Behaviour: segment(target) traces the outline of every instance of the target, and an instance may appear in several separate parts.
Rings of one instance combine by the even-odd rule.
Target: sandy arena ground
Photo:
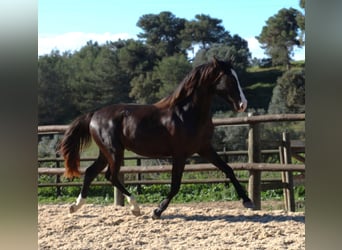
[[[161,220],[152,220],[151,215],[155,205],[140,205],[142,216],[136,217],[130,213],[128,205],[124,207],[114,206],[106,206],[87,204],[74,214],[69,214],[69,204],[57,205],[38,205],[38,243],[39,249],[80,249],[84,250],[111,249],[182,249],[186,250],[191,249],[242,249],[251,249],[260,250],[269,249],[273,250],[286,249],[305,249],[305,216],[304,212],[288,213],[281,210],[265,211],[252,211],[244,209],[240,203],[232,202],[217,202],[213,203],[171,204],[163,214]]]

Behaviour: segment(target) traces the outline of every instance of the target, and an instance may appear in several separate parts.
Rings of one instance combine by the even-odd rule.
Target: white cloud
[[[119,39],[124,39],[135,38],[128,34],[129,33],[112,34],[108,32],[100,34],[96,33],[69,32],[69,33],[54,35],[42,35],[38,37],[38,55],[49,54],[53,50],[58,50],[62,52],[67,51],[72,51],[78,50],[82,47],[85,46],[88,41],[92,40],[93,42],[97,41],[99,44],[103,44],[107,41],[115,41]]]
[[[252,58],[256,57],[257,58],[262,59],[260,58],[265,58],[266,56],[263,49],[261,49],[260,44],[256,38],[254,37],[249,37],[251,38],[247,38],[248,45],[249,49],[252,54]]]
[[[297,61],[298,60],[305,60],[305,46],[301,48],[295,48],[294,50],[294,54],[292,58]]]

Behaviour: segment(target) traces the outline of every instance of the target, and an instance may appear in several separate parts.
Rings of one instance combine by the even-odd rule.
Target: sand
[[[213,203],[170,204],[169,208],[163,213],[161,220],[152,220],[151,215],[156,205],[140,205],[142,215],[138,217],[132,215],[127,206],[123,207],[111,205],[99,205],[87,204],[74,214],[69,214],[69,204],[53,205],[38,205],[38,243],[39,249],[89,249],[93,250],[98,249],[184,249],[253,249],[257,250],[270,249],[305,249],[305,215],[302,211],[293,213],[280,210],[269,210],[253,211],[243,208],[240,203],[228,202],[216,202]]]

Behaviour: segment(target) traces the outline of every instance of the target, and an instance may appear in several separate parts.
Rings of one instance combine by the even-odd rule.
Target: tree
[[[225,29],[221,24],[222,20],[214,18],[211,18],[209,15],[199,14],[195,16],[195,20],[190,21],[186,22],[184,30],[182,30],[181,35],[183,39],[183,46],[188,48],[192,48],[197,43],[201,49],[209,48],[211,44],[224,42],[225,40],[230,38],[229,32],[225,30]]]
[[[113,103],[129,101],[130,99],[128,95],[130,86],[128,76],[120,67],[117,54],[119,50],[113,50],[110,44],[100,46],[96,43],[89,41],[86,46],[82,47],[80,51],[74,54],[70,61],[69,66],[73,71],[72,76],[68,79],[68,83],[72,92],[74,104],[77,108],[78,113],[84,113]]]
[[[234,35],[234,42],[228,42],[224,44],[213,44],[210,48],[206,49],[202,49],[198,51],[194,59],[193,65],[196,66],[210,61],[215,55],[219,60],[231,61],[234,68],[239,74],[244,73],[247,67],[248,67],[251,56],[251,54],[249,51],[247,42],[241,38],[237,39],[238,35]]]
[[[301,14],[298,14],[297,18],[297,22],[299,27],[301,31],[300,34],[300,42],[301,44],[305,44],[305,14],[299,13]],[[302,9],[305,10],[305,0],[300,0],[300,4],[299,4]]]
[[[153,71],[142,73],[138,76],[134,77],[131,83],[132,87],[130,94],[131,97],[134,97],[137,102],[142,103],[153,103],[172,93],[184,77],[191,71],[192,67],[183,54],[176,54],[173,56],[165,57],[154,67]]]
[[[138,37],[143,39],[147,45],[154,47],[156,53],[159,57],[159,59],[166,56],[171,56],[176,53],[185,53],[185,50],[182,50],[181,45],[180,31],[184,29],[185,22],[186,20],[182,18],[178,18],[170,12],[165,11],[158,14],[159,15],[151,14],[144,15],[137,21],[137,26],[141,28],[144,32],[138,34]]]
[[[57,51],[52,51],[50,54],[39,57],[38,62],[38,120],[40,125],[51,124],[63,124],[70,116],[75,115],[74,108],[67,83],[70,73],[67,68],[67,64],[66,63],[70,56],[67,52],[63,56]]]
[[[118,60],[121,68],[132,78],[144,72],[152,70],[154,66],[157,59],[155,54],[153,50],[150,46],[145,45],[142,41],[136,41],[131,39],[126,41],[125,41],[124,45],[118,49]]]
[[[177,54],[170,57],[164,57],[158,64],[154,69],[153,74],[155,79],[158,79],[160,82],[160,86],[157,95],[160,99],[171,94],[188,73],[190,72],[192,68],[191,64],[183,54]]]
[[[305,112],[305,74],[304,69],[292,69],[285,72],[282,76],[277,79],[277,83],[273,90],[273,94],[269,106],[268,112],[272,114],[285,113],[301,113]]]
[[[112,51],[109,45],[102,46],[102,47],[100,52],[95,60],[94,65],[96,72],[100,79],[102,87],[102,97],[104,101],[104,104],[116,103],[123,102],[127,102],[131,100],[129,97],[130,86],[129,81],[130,79],[128,75],[121,69],[118,58],[117,51]]]
[[[154,79],[153,74],[153,72],[149,71],[151,72],[142,73],[139,75],[133,78],[131,82],[131,86],[130,97],[134,98],[137,103],[146,104],[155,103],[158,99],[157,94],[159,90],[160,85],[160,81],[158,79]]]
[[[293,8],[287,9],[283,8],[275,15],[271,17],[266,21],[266,25],[262,29],[262,31],[260,35],[256,37],[258,41],[262,44],[262,48],[266,50],[266,54],[268,54],[272,59],[273,65],[286,65],[289,69],[290,64],[291,56],[294,46],[300,46],[299,27],[298,20],[298,16],[302,15],[299,11]]]

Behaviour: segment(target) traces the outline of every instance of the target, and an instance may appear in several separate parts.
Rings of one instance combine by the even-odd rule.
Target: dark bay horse
[[[197,153],[223,171],[233,184],[239,197],[243,199],[243,205],[248,208],[253,208],[253,203],[248,197],[245,191],[236,178],[231,167],[220,158],[211,145],[211,140],[214,128],[210,110],[212,100],[215,94],[221,97],[233,106],[236,111],[243,112],[247,106],[247,102],[240,86],[237,75],[229,63],[213,58],[212,62],[194,68],[184,79],[171,95],[151,105],[123,104],[111,105],[81,116],[75,119],[68,128],[60,145],[60,152],[65,161],[65,176],[69,178],[80,175],[79,171],[80,159],[79,152],[93,139],[99,148],[99,155],[96,161],[86,169],[81,192],[75,203],[70,208],[71,213],[77,211],[84,203],[88,193],[89,187],[94,178],[108,165],[105,177],[127,197],[132,213],[136,215],[140,214],[139,206],[134,198],[119,181],[118,176],[123,160],[125,148],[141,155],[151,157],[159,157],[172,156],[172,177],[171,190],[167,196],[153,212],[153,219],[160,218],[161,214],[168,206],[172,198],[178,193],[185,164],[187,158],[195,153]]]

